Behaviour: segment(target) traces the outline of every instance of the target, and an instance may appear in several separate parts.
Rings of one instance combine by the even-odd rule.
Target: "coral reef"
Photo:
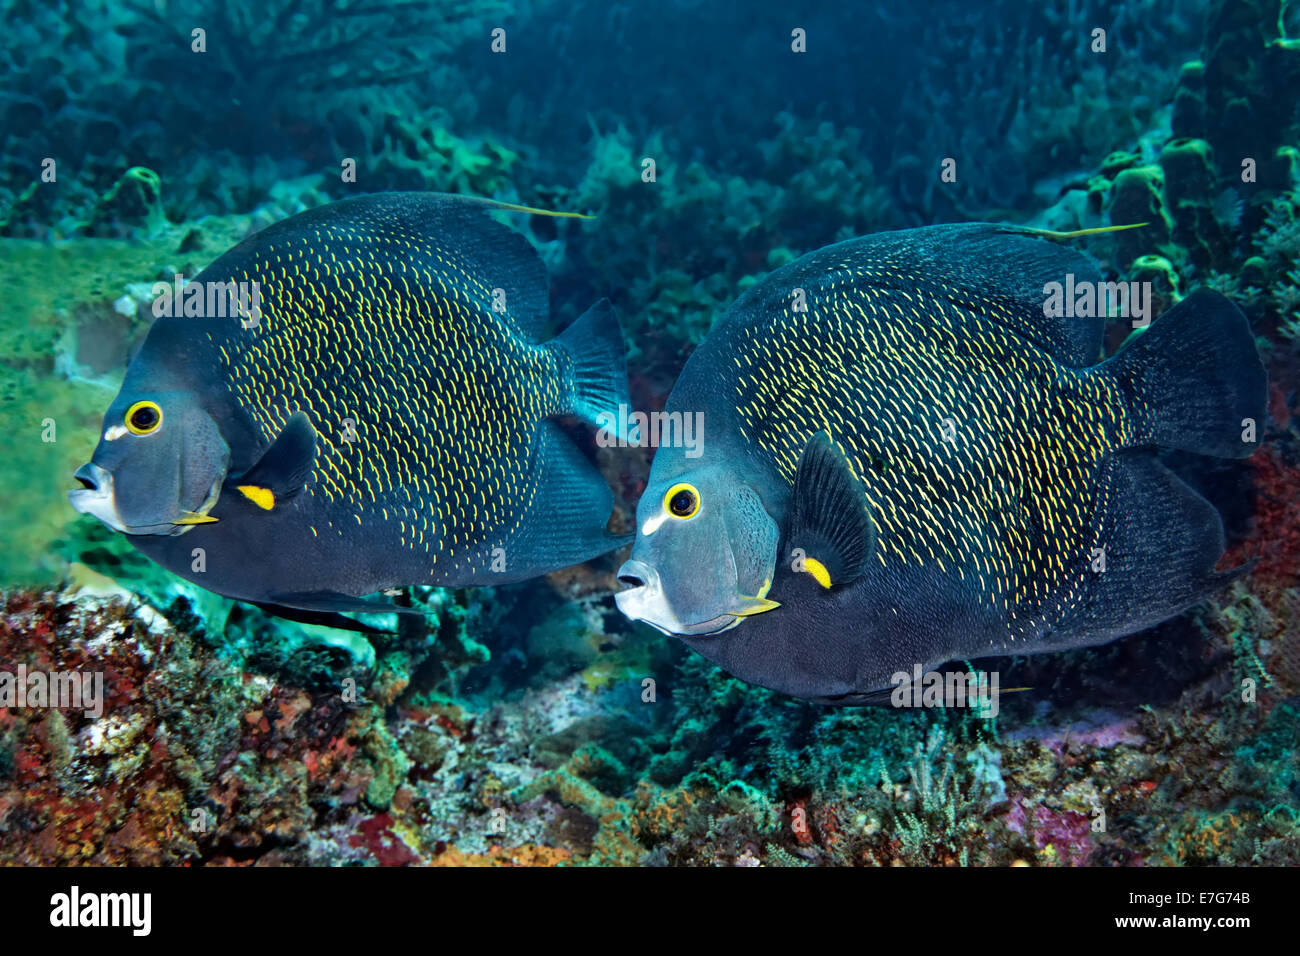
[[[1295,109],[1300,5],[1262,2],[935,3],[921,13],[893,3],[803,14],[813,55],[788,54],[788,35],[742,28],[732,5],[575,5],[389,4],[355,0],[78,4],[10,0],[0,59],[12,81],[0,96],[0,354],[0,427],[10,438],[0,477],[11,493],[0,513],[0,671],[101,675],[104,714],[73,707],[0,705],[0,864],[484,866],[661,865],[1065,866],[1294,865],[1300,855],[1300,125]],[[628,332],[634,404],[654,411],[716,316],[762,274],[829,242],[882,229],[953,219],[1029,221],[1061,231],[1144,221],[1147,227],[1086,240],[1108,277],[1150,282],[1158,312],[1202,284],[1229,294],[1251,319],[1272,382],[1259,452],[1241,463],[1167,456],[1225,515],[1228,568],[1253,561],[1252,571],[1212,603],[1114,645],[1054,655],[971,663],[1002,672],[1000,714],[989,721],[965,710],[828,709],[741,684],[614,608],[616,555],[512,588],[403,591],[428,617],[374,619],[381,632],[366,636],[277,620],[167,576],[116,535],[69,510],[63,493],[95,442],[101,414],[148,322],[152,282],[195,273],[251,231],[337,197],[382,189],[445,189],[594,214],[594,221],[514,217],[548,262],[557,328],[604,295],[614,299]],[[628,531],[651,451],[599,448],[573,428],[618,494],[613,530]],[[489,29],[504,23],[510,53],[491,54]],[[207,29],[206,60],[190,50],[194,25]],[[746,82],[699,70],[724,59]],[[1090,49],[1093,26],[1107,28],[1108,52]],[[701,96],[701,75],[723,84],[727,95]],[[957,158],[956,182],[939,179],[943,158]],[[645,68],[585,52],[608,47]],[[338,176],[344,159],[357,159],[356,182]],[[43,158],[57,159],[57,179],[42,180]],[[1131,330],[1115,322],[1110,348]]]
[[[1086,711],[1046,718],[1052,694],[1016,705],[1022,712],[988,723],[969,713],[903,714],[886,710],[827,710],[748,688],[689,658],[655,662],[659,692],[648,700],[637,677],[591,686],[574,660],[567,677],[549,676],[534,689],[475,704],[454,702],[446,669],[429,670],[424,642],[398,642],[374,668],[319,675],[251,663],[227,643],[197,638],[145,608],[131,610],[114,599],[11,594],[0,627],[0,659],[34,669],[102,672],[106,713],[98,722],[73,711],[6,709],[0,727],[0,861],[33,863],[100,863],[455,865],[694,864],[725,865],[1032,865],[1287,862],[1300,850],[1297,804],[1299,707],[1280,690],[1240,704],[1233,672],[1295,682],[1295,639],[1261,629],[1268,615],[1243,591],[1239,600],[1201,625],[1231,668],[1218,669],[1159,707]],[[456,616],[448,612],[437,630],[436,649],[455,659]],[[1049,687],[1080,664],[1040,665],[1033,681]],[[1105,681],[1109,661],[1083,668]],[[467,667],[492,668],[481,655]]]

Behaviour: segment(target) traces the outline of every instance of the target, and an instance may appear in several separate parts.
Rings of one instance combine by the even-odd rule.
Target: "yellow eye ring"
[[[681,482],[672,486],[664,496],[663,507],[666,513],[679,520],[688,520],[698,513],[700,506],[700,496],[698,490],[689,483]]]
[[[124,417],[124,425],[131,434],[142,436],[150,434],[158,429],[162,422],[163,414],[161,409],[155,402],[146,400],[134,403],[127,411]]]

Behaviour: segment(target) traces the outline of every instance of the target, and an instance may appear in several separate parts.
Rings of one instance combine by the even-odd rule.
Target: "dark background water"
[[[90,751],[78,725],[24,716],[0,725],[0,862],[1294,863],[1300,857],[1295,701],[1300,693],[1300,52],[1280,42],[1277,0],[974,0],[800,3],[366,2],[366,0],[0,0],[0,584],[127,589],[167,617],[158,627],[89,592],[10,591],[0,619],[0,660],[109,671],[116,725],[144,759]],[[799,254],[884,228],[957,220],[1034,221],[1064,229],[1150,219],[1152,226],[1091,247],[1111,276],[1227,293],[1247,313],[1271,376],[1270,421],[1251,461],[1170,457],[1226,516],[1230,564],[1259,559],[1248,581],[1210,604],[1146,632],[1095,650],[1001,660],[1006,701],[997,727],[963,713],[823,709],[734,681],[677,643],[624,620],[612,604],[618,556],[504,589],[464,589],[416,596],[436,610],[431,632],[406,622],[399,634],[351,643],[303,639],[301,629],[196,589],[183,592],[119,536],[66,505],[72,473],[90,451],[130,349],[149,321],[141,288],[176,271],[192,276],[243,236],[297,211],[358,193],[417,189],[470,193],[596,214],[594,221],[515,217],[549,265],[557,328],[607,295],[620,311],[630,353],[633,405],[660,408],[690,352],[744,287]],[[601,465],[625,525],[644,486],[649,453],[598,451],[581,426],[571,431]],[[175,814],[208,807],[220,818],[210,834],[191,836]],[[47,416],[58,418],[59,443],[26,442]],[[344,706],[339,681],[355,676],[365,700]],[[1259,680],[1259,707],[1239,704],[1242,680]],[[1280,31],[1300,37],[1300,5],[1289,4]],[[505,836],[485,829],[489,809],[509,812]],[[658,706],[646,708],[640,682],[659,680]],[[1242,156],[1261,163],[1257,183],[1240,177]],[[1094,805],[1105,805],[1111,830],[1091,830]],[[807,53],[790,51],[792,28],[807,30]],[[58,183],[41,183],[42,160],[57,161]],[[806,809],[813,831],[795,834],[793,811]],[[505,28],[508,51],[491,52],[493,28]],[[206,30],[206,53],[191,52],[191,30]],[[1093,29],[1107,30],[1107,52],[1091,50]],[[641,181],[642,159],[653,158],[657,182]],[[946,158],[957,163],[955,183],[939,179]]]
[[[1036,181],[1078,174],[1145,128],[1172,92],[1179,65],[1199,50],[1203,8],[1195,2],[923,2],[770,4],[762,3],[407,3],[364,16],[372,4],[273,0],[265,5],[198,0],[104,4],[17,0],[0,51],[8,75],[0,101],[7,190],[21,188],[34,160],[63,151],[105,179],[123,163],[152,167],[177,188],[223,157],[224,191],[245,207],[264,196],[274,176],[336,166],[342,154],[367,158],[393,130],[393,120],[435,111],[458,136],[482,136],[523,152],[527,163],[513,185],[522,192],[579,178],[589,158],[592,129],[624,128],[639,142],[659,133],[674,163],[697,161],[738,176],[773,175],[757,144],[776,135],[779,115],[864,131],[854,150],[889,190],[907,221],[953,214],[956,201],[928,188],[938,156],[956,156],[973,184],[967,199],[1011,209],[1028,204]],[[225,210],[202,194],[169,206],[173,216]],[[190,30],[206,29],[207,53],[190,52]],[[1091,52],[1091,30],[1108,30],[1106,54]],[[806,29],[807,53],[791,53],[791,30]],[[490,31],[507,30],[507,53],[492,53]],[[371,188],[406,186],[372,169]],[[1084,95],[1091,115],[1079,114]]]

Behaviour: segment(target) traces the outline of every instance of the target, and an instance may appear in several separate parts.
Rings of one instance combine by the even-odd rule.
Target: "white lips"
[[[731,614],[724,614],[707,621],[691,624],[684,624],[676,620],[663,595],[658,573],[642,561],[628,560],[619,570],[620,577],[627,574],[645,582],[640,586],[621,591],[615,595],[615,601],[621,612],[630,619],[644,621],[667,635],[707,636],[725,631],[739,624],[742,618]]]
[[[642,586],[628,589],[615,594],[615,601],[621,612],[630,619],[646,621],[665,630],[652,619],[656,612],[664,609],[665,605],[658,575],[652,568],[642,562],[629,560],[619,570],[619,576],[630,574],[645,582]]]
[[[81,489],[68,492],[69,501],[73,508],[82,513],[88,514],[98,519],[106,525],[119,532],[126,532],[127,528],[117,513],[111,494],[106,496],[103,492]]]
[[[96,487],[72,490],[68,494],[69,501],[73,508],[82,513],[92,515],[114,530],[126,533],[127,528],[117,511],[113,493],[112,474],[94,463],[89,463],[77,471],[77,478],[85,477],[92,481]]]

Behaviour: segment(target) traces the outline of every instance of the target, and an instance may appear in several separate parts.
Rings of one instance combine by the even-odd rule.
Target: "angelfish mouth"
[[[131,529],[125,524],[118,513],[114,499],[111,474],[96,463],[90,462],[80,467],[73,476],[83,487],[68,492],[69,503],[78,512],[91,515],[109,527],[120,532],[131,533]]]
[[[664,596],[658,574],[653,568],[641,561],[633,559],[628,561],[619,569],[618,579],[627,588],[615,595],[615,600],[621,612],[629,619],[643,621],[666,635],[705,637],[718,634],[737,626],[747,615],[760,612],[753,602],[757,601],[759,607],[766,605],[775,607],[777,603],[748,598],[748,607],[737,607],[737,612],[747,610],[748,614],[727,612],[697,623],[687,624],[676,621]]]
[[[180,535],[199,524],[216,522],[216,518],[208,517],[207,513],[215,504],[219,497],[223,474],[214,482],[205,500],[196,512],[181,512],[175,520],[149,525],[129,525],[123,520],[116,505],[112,473],[92,461],[78,469],[74,477],[83,487],[68,492],[69,503],[76,511],[93,516],[110,528],[121,533],[136,535]]]

